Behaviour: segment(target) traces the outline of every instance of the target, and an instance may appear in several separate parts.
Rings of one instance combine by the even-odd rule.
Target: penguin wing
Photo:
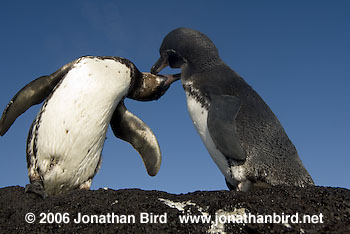
[[[160,168],[161,162],[161,154],[158,142],[154,134],[147,124],[127,110],[124,104],[123,99],[118,105],[114,112],[110,123],[113,131],[114,135],[119,138],[130,143],[139,153],[144,163],[148,173],[151,176],[155,176],[158,172]]]
[[[241,146],[239,138],[236,129],[236,123],[235,119],[239,111],[241,106],[241,102],[239,98],[235,96],[225,95],[211,95],[211,103],[208,111],[208,115],[207,119],[208,129],[214,143],[219,150],[221,152],[228,158],[235,160],[245,160],[246,156],[245,152]]]
[[[52,91],[57,84],[65,75],[71,67],[75,62],[74,61],[68,64],[67,64],[58,70],[54,73],[48,76],[43,76],[36,79],[31,82],[21,89],[11,100],[6,107],[2,115],[0,122],[0,135],[2,136],[5,134],[16,119],[19,116],[32,106],[41,103]]]

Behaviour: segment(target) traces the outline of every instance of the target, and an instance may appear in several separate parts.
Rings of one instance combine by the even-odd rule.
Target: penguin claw
[[[41,182],[38,182],[36,181],[26,185],[25,188],[25,193],[34,193],[38,195],[43,199],[46,199],[48,196],[46,192],[45,193],[44,188]]]
[[[253,182],[247,179],[247,180],[240,181],[237,186],[235,186],[231,184],[226,180],[226,184],[230,191],[231,190],[240,191],[244,192],[253,191],[269,188],[270,188],[273,186],[263,181],[255,181]]]
[[[258,190],[271,187],[271,186],[266,183],[261,181],[257,181],[253,182],[252,181],[247,179],[242,181],[240,181],[235,185],[231,184],[225,177],[225,180],[226,184],[230,191],[236,191],[247,192],[253,190]]]

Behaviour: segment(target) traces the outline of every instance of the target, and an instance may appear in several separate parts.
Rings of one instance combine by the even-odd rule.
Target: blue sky
[[[53,72],[63,65],[83,55],[118,56],[128,58],[142,71],[148,71],[159,56],[158,50],[164,36],[170,31],[181,26],[197,29],[210,37],[216,45],[223,60],[237,72],[259,93],[279,119],[297,149],[301,159],[317,185],[350,188],[350,148],[350,104],[350,78],[349,74],[350,62],[350,3],[345,1],[201,1],[200,6],[198,1],[61,1],[57,2],[37,1],[2,1],[0,11],[0,66],[1,70],[0,103],[1,112],[16,92],[33,79]],[[149,177],[138,154],[128,143],[116,138],[109,128],[103,152],[102,167],[92,183],[92,189],[107,187],[115,189],[132,188],[166,191],[172,193],[184,193],[200,190],[219,190],[226,189],[224,178],[210,157],[193,126],[187,110],[185,96],[181,84],[177,81],[160,100],[151,102],[126,101],[127,108],[147,123],[158,138],[163,158],[161,169],[156,177]],[[28,181],[25,154],[26,139],[30,125],[39,110],[40,104],[33,107],[17,119],[10,129],[0,140],[0,187],[16,185],[24,186]],[[163,73],[176,72],[166,68]]]

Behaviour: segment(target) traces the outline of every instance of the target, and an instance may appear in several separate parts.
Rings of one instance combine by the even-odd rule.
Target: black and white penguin
[[[34,192],[45,198],[48,195],[53,195],[77,188],[82,189],[89,189],[93,178],[99,169],[101,161],[101,154],[105,139],[108,126],[110,123],[115,136],[128,142],[140,153],[149,175],[153,176],[157,174],[161,163],[161,154],[157,139],[151,130],[144,122],[127,110],[124,104],[124,98],[126,97],[142,101],[148,101],[160,98],[166,91],[171,83],[177,79],[170,76],[158,76],[147,73],[141,73],[132,62],[124,58],[116,57],[104,57],[84,56],[62,67],[54,73],[48,76],[43,76],[29,83],[14,96],[5,109],[0,121],[0,133],[2,137],[16,119],[20,115],[33,105],[44,102],[30,129],[27,141],[27,156],[28,174],[30,182],[26,187],[26,192]]]
[[[151,69],[151,73],[156,74],[168,65],[172,68],[181,68],[181,81],[186,93],[188,110],[194,125],[211,156],[225,177],[227,186],[232,190],[246,191],[252,188],[267,187],[277,185],[292,185],[302,187],[315,184],[303,165],[298,155],[295,147],[288,137],[277,118],[258,94],[234,71],[221,60],[217,49],[211,40],[205,35],[198,31],[186,28],[179,28],[170,32],[164,39],[160,48],[160,58]]]

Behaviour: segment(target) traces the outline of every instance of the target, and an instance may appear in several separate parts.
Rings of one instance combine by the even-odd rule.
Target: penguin
[[[223,62],[214,43],[203,33],[189,28],[177,28],[166,35],[159,49],[160,57],[151,68],[151,74],[157,74],[167,66],[174,68],[181,68],[181,81],[186,94],[188,110],[194,125],[212,158],[224,176],[229,190],[246,191],[279,185],[287,185],[303,187],[315,184],[298,156],[296,148],[288,137],[280,122],[268,106],[252,87],[232,69]]]
[[[147,73],[141,73],[133,63],[125,58],[104,56],[83,56],[65,65],[50,75],[39,77],[25,86],[14,96],[5,109],[0,120],[0,136],[4,135],[16,119],[29,108],[34,105],[44,102],[40,110],[32,124],[27,138],[26,155],[29,179],[30,183],[25,188],[25,192],[33,192],[44,198],[75,189],[90,189],[93,178],[98,171],[101,163],[101,154],[109,123],[115,136],[129,143],[138,151],[142,158],[149,175],[154,177],[160,169],[161,161],[161,154],[158,142],[151,129],[140,119],[127,110],[124,104],[124,99],[129,98],[141,101],[149,101],[159,99],[176,79],[170,76],[158,76]]]

